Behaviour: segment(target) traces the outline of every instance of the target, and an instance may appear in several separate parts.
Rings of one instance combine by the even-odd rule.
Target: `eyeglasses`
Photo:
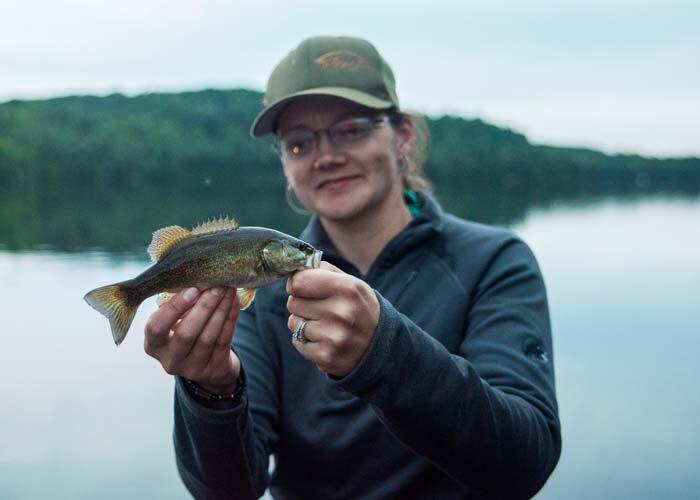
[[[343,120],[338,122],[326,129],[311,130],[307,129],[295,129],[279,137],[276,142],[276,148],[279,154],[289,159],[301,160],[317,148],[319,140],[318,134],[325,132],[331,144],[339,147],[348,146],[358,143],[370,135],[371,131],[378,125],[390,119],[385,114],[369,117],[356,117]]]

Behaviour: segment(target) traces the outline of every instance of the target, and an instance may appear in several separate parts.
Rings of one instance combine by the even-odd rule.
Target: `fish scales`
[[[136,286],[143,287],[147,297],[164,290],[170,292],[177,291],[186,286],[199,285],[203,288],[215,286],[235,286],[245,288],[256,288],[276,281],[279,276],[266,270],[257,257],[266,242],[281,233],[250,227],[244,227],[237,230],[234,236],[228,233],[220,233],[194,237],[178,245],[160,261],[132,280]]]

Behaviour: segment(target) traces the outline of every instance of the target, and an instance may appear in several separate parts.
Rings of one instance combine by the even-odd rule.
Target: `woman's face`
[[[410,122],[395,128],[385,120],[373,124],[368,133],[353,141],[338,140],[332,145],[326,132],[315,133],[316,145],[299,157],[283,153],[282,160],[285,176],[294,188],[298,198],[306,207],[323,219],[339,223],[347,222],[371,215],[392,206],[402,207],[403,189],[397,161],[400,155],[404,155],[411,149],[412,129]],[[278,121],[277,137],[285,143],[285,138],[298,137],[300,132],[327,129],[349,118],[374,117],[377,113],[344,100],[331,97],[312,96],[294,101],[285,108]]]

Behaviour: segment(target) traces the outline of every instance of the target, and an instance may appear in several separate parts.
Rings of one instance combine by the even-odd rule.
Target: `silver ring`
[[[306,320],[301,320],[297,325],[294,330],[292,336],[293,341],[295,340],[303,344],[307,343],[308,339],[304,335],[304,330],[306,326],[307,322]]]

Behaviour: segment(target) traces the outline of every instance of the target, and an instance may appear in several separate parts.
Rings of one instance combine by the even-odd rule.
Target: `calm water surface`
[[[700,306],[700,202],[654,199],[629,203],[612,202],[535,212],[514,229],[531,245],[539,259],[548,286],[554,334],[558,394],[563,425],[564,450],[559,465],[538,499],[634,498],[639,499],[700,499],[700,391],[696,388],[700,377]],[[143,354],[141,330],[155,305],[152,298],[140,308],[129,336],[119,349],[113,345],[106,320],[82,302],[82,294],[97,286],[134,276],[148,265],[145,258],[112,256],[98,253],[60,254],[49,252],[12,253],[0,251],[0,301],[4,326],[0,339],[0,364],[4,380],[0,387],[0,499],[189,498],[176,473],[172,449],[172,382],[155,361]]]

